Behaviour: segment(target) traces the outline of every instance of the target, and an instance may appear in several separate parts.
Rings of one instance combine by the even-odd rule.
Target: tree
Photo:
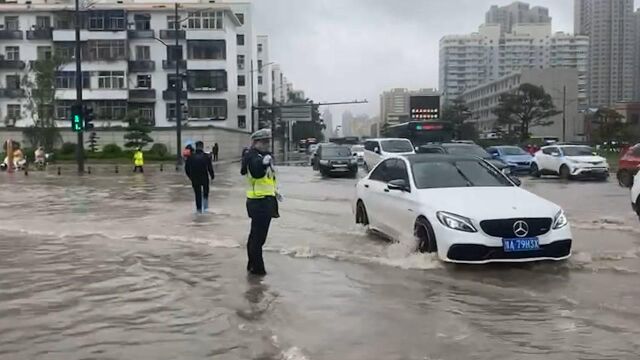
[[[600,143],[604,143],[610,145],[614,141],[627,140],[623,138],[627,137],[631,132],[628,125],[623,122],[624,116],[613,109],[609,108],[599,108],[594,115],[594,119],[593,123],[597,126],[594,132],[593,141]]]
[[[55,82],[56,74],[64,62],[62,58],[55,56],[49,58],[32,62],[27,73],[21,79],[22,87],[25,92],[26,100],[24,116],[33,119],[33,125],[23,131],[24,136],[32,146],[42,146],[49,150],[55,147],[61,140],[60,133],[55,123],[54,109],[56,86]]]
[[[471,117],[471,113],[464,99],[459,97],[446,104],[442,113],[441,120],[449,122],[452,124],[455,138],[461,140],[472,140],[463,135],[463,130],[465,135],[470,135],[468,126],[465,126],[465,121]]]
[[[92,154],[93,153],[97,152],[98,147],[97,145],[97,141],[99,138],[96,132],[91,132],[88,139],[87,144],[89,144],[89,150]]]
[[[152,130],[150,123],[146,120],[139,117],[138,114],[130,113],[127,117],[128,126],[127,129],[127,133],[123,136],[126,141],[124,146],[127,148],[143,148],[148,144],[153,142],[153,140],[149,135]]]
[[[536,126],[548,126],[554,123],[547,119],[562,112],[556,109],[551,96],[545,92],[543,87],[526,83],[520,85],[515,92],[501,95],[498,106],[493,112],[498,118],[498,123],[509,126],[514,125],[519,125],[520,140],[525,141],[529,136],[529,128]]]

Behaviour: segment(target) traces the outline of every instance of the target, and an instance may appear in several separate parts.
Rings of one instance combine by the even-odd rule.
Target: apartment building
[[[490,10],[485,14],[486,24],[497,24],[501,25],[501,33],[511,33],[513,25],[518,24],[551,24],[552,19],[550,18],[548,8],[538,6],[530,8],[530,4],[518,1],[517,1],[508,5],[500,7],[496,5],[491,6]]]
[[[271,82],[272,86],[272,96],[273,100],[272,103],[284,103],[288,101],[287,92],[287,86],[286,79],[282,70],[281,65],[277,64],[273,64],[271,67],[271,72],[272,78]]]
[[[257,38],[257,64],[256,68],[257,72],[257,78],[258,98],[261,101],[255,101],[262,103],[272,103],[272,78],[270,69],[273,64],[270,62],[269,47],[269,38],[265,35],[259,35]]]
[[[158,0],[153,2],[117,1],[102,1],[82,10],[81,21],[81,46],[83,99],[93,106],[98,126],[119,126],[129,116],[137,116],[148,119],[157,127],[171,127],[175,125],[176,109],[176,88],[180,83],[184,122],[190,127],[214,126],[250,131],[251,99],[257,97],[259,71],[251,72],[249,64],[257,59],[258,47],[252,24],[252,8],[250,3],[231,3],[193,0],[180,2],[178,12],[180,23],[176,25],[173,2]],[[27,100],[20,79],[32,71],[33,61],[52,57],[64,59],[55,76],[56,98],[53,110],[59,126],[67,126],[71,108],[76,98],[74,53],[75,45],[73,2],[68,0],[20,0],[12,3],[0,3],[0,125],[23,127],[31,125],[34,121],[25,112]],[[251,88],[250,76],[255,76],[255,90]],[[268,52],[268,42],[261,45],[263,53]],[[179,68],[180,77],[176,77],[176,64]]]
[[[562,138],[563,132],[563,115],[566,119],[565,132],[567,141],[580,140],[584,134],[584,130],[579,120],[578,110],[576,104],[579,100],[578,86],[579,82],[579,74],[576,69],[562,68],[554,69],[525,69],[482,84],[476,87],[466,90],[461,96],[466,102],[472,114],[470,121],[474,123],[480,133],[492,131],[499,126],[496,122],[497,118],[492,111],[498,106],[501,95],[515,91],[522,84],[527,83],[543,87],[551,96],[557,110],[564,110],[564,114],[559,114],[550,118],[553,124],[549,126],[529,128],[533,136],[553,136]]]

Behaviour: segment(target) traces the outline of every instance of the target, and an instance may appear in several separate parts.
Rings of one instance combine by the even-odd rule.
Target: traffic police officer
[[[278,202],[277,185],[273,160],[270,150],[272,135],[270,129],[261,129],[251,135],[252,146],[245,154],[242,160],[241,174],[246,176],[248,181],[248,188],[246,192],[247,200],[246,204],[248,215],[251,219],[251,228],[247,244],[248,260],[247,269],[251,274],[261,276],[266,275],[262,252],[262,248],[266,240],[272,218],[278,218]]]

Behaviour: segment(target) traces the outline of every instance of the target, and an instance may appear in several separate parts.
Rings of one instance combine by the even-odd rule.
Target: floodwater
[[[433,255],[412,254],[405,247],[374,237],[353,223],[350,202],[356,179],[322,179],[306,167],[281,168],[282,218],[274,222],[267,245],[266,263],[269,274],[264,280],[246,277],[244,244],[248,226],[243,195],[244,182],[236,165],[221,166],[212,190],[211,211],[203,216],[194,214],[191,189],[181,174],[150,169],[144,174],[113,173],[111,168],[95,168],[92,175],[79,177],[66,173],[0,174],[0,359],[311,359],[636,359],[640,358],[640,222],[631,211],[628,191],[610,183],[575,182],[565,183],[555,179],[525,180],[524,187],[564,206],[574,228],[574,255],[568,262],[493,266],[454,266],[441,264]]]

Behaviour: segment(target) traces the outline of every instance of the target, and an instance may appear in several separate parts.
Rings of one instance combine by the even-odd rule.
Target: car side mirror
[[[404,179],[397,179],[393,180],[388,183],[388,189],[391,190],[396,190],[406,192],[410,192],[410,190],[409,186]]]
[[[497,153],[491,153],[492,158],[496,159],[499,158],[499,154]]]
[[[379,147],[375,147],[374,152],[378,154],[381,154],[380,149]]]
[[[353,158],[354,157],[357,157],[357,153],[353,152],[355,153],[352,153]]]

